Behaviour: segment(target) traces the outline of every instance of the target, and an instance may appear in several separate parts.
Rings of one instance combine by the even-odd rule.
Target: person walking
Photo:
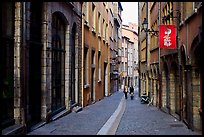
[[[134,89],[132,85],[130,88],[130,92],[129,93],[131,97],[131,100],[133,100],[134,96]]]
[[[128,89],[127,85],[126,87],[125,85],[124,91],[125,99],[127,99]]]

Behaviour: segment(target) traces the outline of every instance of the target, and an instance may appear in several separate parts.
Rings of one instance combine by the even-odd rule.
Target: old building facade
[[[128,86],[128,48],[127,50],[129,42],[129,38],[125,36],[122,36],[122,40],[121,55],[119,57],[120,62],[120,66],[119,68],[120,72],[119,76],[120,74],[120,81],[121,85],[120,89],[124,90],[124,88],[127,84]]]
[[[83,61],[83,66],[84,70],[83,75],[83,106],[89,105],[90,104],[96,101],[101,100],[104,96],[108,96],[108,92],[110,87],[108,84],[110,75],[108,73],[110,68],[109,67],[109,62],[108,55],[109,51],[108,42],[108,22],[109,24],[108,12],[106,11],[106,7],[108,11],[108,7],[107,3],[99,2],[84,2],[83,4],[84,24],[83,22],[84,27],[84,31],[83,38],[84,36],[83,45],[84,50]]]
[[[149,43],[150,45],[148,34],[143,31],[141,31],[142,29],[142,25],[144,18],[149,18],[149,9],[148,2],[142,2],[138,3],[138,41],[139,59],[139,73],[140,77],[139,84],[139,95],[144,95],[142,94],[148,95],[149,93],[149,80],[148,76],[149,70]]]
[[[122,8],[119,2],[83,2],[83,20],[82,24],[84,25],[82,30],[83,32],[83,56],[83,86],[82,92],[83,94],[83,106],[86,106],[102,99],[106,96],[108,96],[117,91],[117,77],[115,78],[113,70],[113,66],[117,66],[116,58],[116,54],[112,51],[117,52],[117,48],[119,44],[119,38],[120,38],[118,33],[120,29],[117,28],[121,26],[121,19],[119,10]],[[115,25],[115,19],[118,22]]]
[[[153,104],[157,106],[162,110],[172,115],[176,118],[183,121],[190,129],[195,130],[202,130],[202,83],[203,75],[200,58],[201,58],[201,44],[202,40],[200,39],[202,32],[202,20],[201,22],[202,14],[202,2],[148,2],[144,3],[140,3],[139,10],[139,17],[142,21],[140,21],[138,29],[141,34],[145,32],[141,32],[144,15],[147,14],[148,24],[148,28],[153,28],[154,32],[159,30],[159,27],[161,24],[166,25],[172,25],[172,24],[176,26],[176,49],[165,49],[159,48],[159,35],[155,35],[151,32],[146,33],[147,38],[149,38],[150,42],[148,51],[150,59],[148,64],[146,65],[150,66],[148,70],[149,71],[148,76],[149,85],[148,88],[149,95],[153,100]],[[143,40],[142,34],[139,39],[141,55],[140,58],[140,72],[143,68],[142,59]],[[141,90],[145,88],[143,83],[144,75],[140,73],[140,85]],[[146,6],[150,8],[145,10],[144,10]]]
[[[127,69],[128,72],[126,73],[128,74],[127,77],[129,77],[128,80],[128,86],[137,86],[138,84],[139,73],[138,72],[138,42],[137,25],[134,23],[129,22],[128,25],[123,25],[122,28],[122,36],[129,38],[128,42],[129,41],[127,49],[128,49],[127,60],[128,60],[127,63],[128,68]]]
[[[121,47],[121,30],[122,22],[121,17],[122,7],[120,2],[44,2],[40,3],[34,2],[3,2],[2,7],[2,34],[3,46],[1,46],[1,61],[3,65],[1,73],[3,79],[1,79],[3,102],[2,127],[3,129],[2,134],[24,134],[35,129],[72,111],[76,106],[83,107],[100,100],[116,91],[118,87],[118,80],[114,78],[118,73],[114,73],[114,69],[118,71],[117,61],[114,67],[112,63],[118,53],[118,47]],[[113,78],[113,85],[111,87],[111,78]]]
[[[113,21],[114,22],[113,27],[113,32],[112,36],[113,40],[112,41],[112,45],[110,47],[110,63],[111,61],[110,68],[110,72],[111,76],[110,78],[111,92],[113,93],[118,91],[119,90],[119,86],[121,85],[119,77],[119,66],[120,62],[118,56],[119,58],[119,52],[121,48],[122,42],[122,19],[121,17],[123,8],[120,2],[113,2]]]
[[[3,84],[4,88],[3,91],[4,97],[3,101],[8,105],[3,106],[4,111],[2,124],[3,128],[3,134],[15,134],[15,132],[24,133],[33,130],[34,125],[51,121],[56,118],[57,114],[62,115],[69,112],[74,105],[81,105],[82,101],[82,95],[80,91],[82,83],[81,79],[82,59],[81,55],[82,49],[81,38],[81,11],[82,3],[78,2],[44,2],[40,3],[34,2],[4,2],[2,6],[3,15],[3,25],[2,29],[3,47],[0,48],[3,52],[3,63],[5,67],[3,69]]]
[[[178,7],[178,9],[181,11],[180,16],[181,14],[180,20],[181,18],[179,36],[180,55],[181,75],[180,73],[181,77],[182,84],[181,82],[182,94],[181,94],[183,98],[182,103],[183,105],[182,110],[182,119],[187,123],[188,127],[194,130],[201,130],[202,132],[202,93],[203,69],[204,71],[201,61],[201,59],[203,56],[201,52],[204,50],[201,48],[203,41],[201,37],[202,37],[202,2],[184,2],[180,3],[177,3]]]

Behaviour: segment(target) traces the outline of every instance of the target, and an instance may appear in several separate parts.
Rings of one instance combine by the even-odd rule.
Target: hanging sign
[[[175,49],[176,47],[176,26],[174,25],[160,25],[159,30],[160,48],[162,48]]]

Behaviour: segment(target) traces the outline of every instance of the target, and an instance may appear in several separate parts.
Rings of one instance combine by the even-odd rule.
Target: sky
[[[130,22],[138,24],[137,21],[138,23],[138,2],[121,2],[123,10],[122,13],[122,22],[123,20],[122,24],[127,25],[128,25],[128,22]]]

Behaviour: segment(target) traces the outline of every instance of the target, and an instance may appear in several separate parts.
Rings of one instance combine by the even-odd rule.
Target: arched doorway
[[[191,95],[192,91],[187,90],[192,87],[191,86],[189,83],[191,83],[191,68],[187,65],[186,64],[186,57],[184,47],[183,45],[181,48],[181,67],[182,65],[181,72],[181,76],[183,80],[183,84],[182,97],[182,116],[185,123],[189,126],[190,118],[190,114],[189,116],[190,112],[192,103],[192,99]]]
[[[192,66],[191,73],[192,81],[191,86],[192,84],[191,90],[192,88],[191,95],[192,100],[191,105],[190,103],[192,109],[190,110],[189,111],[189,120],[190,128],[192,128],[194,130],[198,130],[202,131],[202,84],[203,72],[202,57],[203,48],[202,41],[202,37],[201,39],[202,34],[202,30],[200,30],[198,36],[196,36],[192,43],[191,56],[192,62]],[[196,109],[197,111],[194,110]]]
[[[180,84],[179,77],[178,64],[176,62],[172,62],[170,72],[170,86],[171,84],[170,93],[170,97],[171,97],[170,101],[171,107],[170,105],[171,113],[172,115],[177,118],[180,119],[180,108],[181,98],[181,94],[179,88],[179,82]]]
[[[164,110],[165,111],[169,113],[170,107],[170,97],[169,93],[170,89],[169,80],[170,82],[169,77],[169,72],[167,63],[165,61],[162,73],[162,106]]]
[[[65,29],[66,31],[65,23],[60,14],[56,12],[52,14],[52,102],[51,107],[53,115],[54,114],[62,110],[63,109],[65,109],[65,73]]]
[[[95,72],[96,74],[95,70],[96,72],[95,67],[96,61],[95,60],[96,56],[95,58],[95,50],[92,49],[91,58],[91,63],[92,61],[91,65],[92,63],[91,74],[91,101],[94,102],[95,100],[95,83],[96,79]]]
[[[107,96],[108,96],[108,67],[107,62],[104,62],[104,97]]]

